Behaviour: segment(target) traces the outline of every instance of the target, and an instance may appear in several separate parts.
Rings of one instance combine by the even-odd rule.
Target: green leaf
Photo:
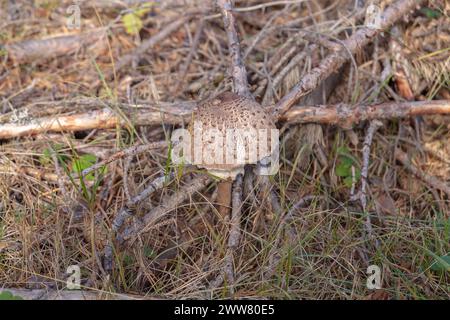
[[[341,156],[339,159],[340,163],[342,163],[345,167],[350,168],[351,168],[351,167],[354,163],[353,159],[351,157],[345,156]]]
[[[342,146],[337,149],[338,158],[338,162],[336,166],[335,171],[336,176],[344,178],[343,181],[344,185],[349,188],[353,185],[353,179],[357,181],[360,179],[361,174],[360,169],[357,168],[357,162],[351,154],[349,150],[346,146]],[[353,177],[352,168],[354,166],[354,179]]]
[[[345,186],[349,188],[351,188],[353,183],[353,178],[350,176],[346,177],[343,181]]]
[[[348,155],[350,153],[349,149],[345,146],[341,146],[337,148],[337,154],[340,155]]]
[[[8,291],[4,291],[0,293],[0,300],[12,300],[13,296],[14,295],[10,292]]]
[[[336,175],[340,177],[346,177],[351,176],[351,165],[350,167],[343,163],[341,163],[337,165],[335,171]]]
[[[441,15],[442,14],[438,11],[430,8],[423,8],[420,10],[422,14],[423,14],[429,19],[436,19],[440,17]]]
[[[4,292],[0,292],[0,300],[23,300],[23,298],[22,297],[13,295],[11,292],[7,291],[2,291]]]
[[[148,258],[154,258],[156,255],[155,249],[154,251],[151,247],[145,246],[144,247],[144,251],[143,249],[144,256],[146,256]]]
[[[336,175],[342,177],[352,176],[351,168],[352,167],[354,162],[353,161],[351,158],[345,156],[341,156],[340,158],[339,156],[338,164],[336,167]]]
[[[59,153],[59,151],[63,149],[63,145],[61,144],[55,144],[50,148],[48,148],[44,149],[43,154],[39,157],[39,161],[42,165],[46,165],[52,162],[52,156],[53,150],[55,151],[57,155],[59,155],[61,161],[64,161],[68,158],[64,155]]]
[[[72,163],[72,172],[79,174],[84,170],[90,167],[96,163],[97,162],[97,158],[95,155],[91,154],[85,154],[76,159],[74,159]],[[95,174],[91,173],[87,175],[85,177],[86,180],[94,180],[94,175]]]
[[[6,49],[2,48],[0,48],[0,57],[6,56],[8,55],[8,51]]]
[[[140,8],[136,8],[133,12],[125,14],[121,19],[127,33],[132,35],[136,34],[142,29],[143,25],[141,18],[143,18],[146,14],[150,12],[152,6],[156,4],[156,2],[148,2],[143,4]]]
[[[143,23],[140,17],[135,13],[129,13],[124,15],[121,19],[125,29],[128,34],[133,35],[137,34],[142,29],[143,25]]]
[[[129,255],[125,255],[123,258],[123,265],[127,267],[130,266],[135,263],[135,259],[131,256]]]
[[[447,254],[447,255],[435,258],[434,261],[430,267],[431,270],[440,272],[439,271],[443,272],[446,271],[450,271],[450,254]]]

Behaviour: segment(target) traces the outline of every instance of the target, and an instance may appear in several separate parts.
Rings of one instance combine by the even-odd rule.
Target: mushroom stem
[[[227,179],[225,180],[221,180],[218,184],[218,193],[217,198],[218,210],[222,220],[225,220],[230,215],[231,195],[232,187],[232,183],[231,179]]]

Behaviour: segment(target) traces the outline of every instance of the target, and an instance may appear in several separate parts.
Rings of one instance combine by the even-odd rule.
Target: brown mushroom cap
[[[189,129],[192,138],[194,134],[193,122],[201,123],[203,132],[209,129],[213,129],[217,130],[225,137],[229,129],[254,130],[266,129],[268,139],[268,153],[262,155],[258,151],[256,162],[270,155],[270,137],[271,129],[276,129],[275,123],[270,115],[255,101],[249,98],[241,96],[231,92],[225,92],[217,96],[202,103],[194,110],[192,120]],[[246,148],[246,153],[245,163],[235,163],[229,164],[225,162],[212,164],[203,162],[196,165],[207,170],[211,173],[221,178],[226,179],[230,178],[234,179],[238,174],[243,172],[245,164],[256,163],[249,160],[248,140],[244,140],[244,144]],[[207,152],[208,146],[210,147],[213,142],[204,136],[202,138],[202,153]],[[192,141],[195,149],[195,142],[193,138]],[[224,149],[226,139],[224,137]]]

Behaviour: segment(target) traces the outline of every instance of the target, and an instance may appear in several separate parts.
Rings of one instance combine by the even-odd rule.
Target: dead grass
[[[419,127],[411,120],[386,121],[374,138],[370,156],[368,210],[372,217],[373,239],[365,234],[365,215],[357,201],[350,201],[350,186],[347,177],[338,173],[343,161],[350,161],[357,171],[361,169],[365,125],[361,124],[351,130],[313,125],[286,128],[285,134],[291,137],[283,142],[280,172],[271,178],[284,214],[302,198],[313,197],[306,205],[296,210],[288,224],[280,226],[280,219],[264,199],[247,196],[243,208],[242,237],[235,259],[235,298],[315,299],[372,299],[373,291],[366,288],[367,266],[375,263],[382,269],[382,294],[393,299],[446,299],[450,297],[449,272],[431,269],[436,259],[450,253],[450,201],[444,194],[424,184],[394,160],[394,146],[412,155],[414,165],[450,184],[450,119],[446,117],[426,117]],[[75,161],[90,153],[99,161],[116,151],[140,142],[166,140],[172,130],[170,126],[135,128],[131,125],[125,128],[74,133],[50,134],[0,141],[0,287],[64,287],[67,267],[78,264],[82,271],[82,286],[95,290],[167,298],[228,298],[230,291],[226,282],[218,288],[210,288],[211,282],[222,271],[228,236],[214,226],[218,214],[214,206],[215,182],[169,213],[128,246],[115,252],[115,269],[110,277],[102,269],[101,256],[113,218],[130,197],[143,190],[148,183],[162,174],[181,170],[171,164],[164,148],[110,164],[103,176],[99,172],[83,187],[79,180],[71,181],[68,176]],[[199,23],[197,18],[169,36],[132,66],[108,79],[102,79],[112,68],[112,64],[185,10],[176,6],[164,8],[155,5],[146,16],[141,33],[133,36],[126,33],[118,16],[127,13],[118,9],[85,9],[82,31],[109,25],[108,38],[72,55],[16,65],[5,59],[0,66],[0,121],[24,121],[37,115],[64,114],[77,111],[69,105],[46,110],[33,104],[39,101],[64,100],[81,97],[95,97],[130,102],[174,101],[172,90],[179,82],[179,75],[193,45],[193,38]],[[280,55],[286,54],[283,44],[299,30],[341,39],[359,24],[352,20],[354,1],[317,1],[300,4],[281,5],[260,9],[242,10],[237,15],[244,51],[261,30],[271,28],[246,58],[252,89],[264,88],[258,100],[264,97],[265,84]],[[346,68],[329,102],[368,103],[401,100],[391,79],[393,71],[388,68],[392,60],[387,35],[362,53]],[[207,16],[204,29],[177,96],[176,100],[199,100],[232,87],[227,74],[226,39],[220,19],[211,8],[204,8]],[[434,60],[413,64],[419,79],[425,77],[426,86],[414,93],[417,98],[448,97],[448,78],[432,72],[443,61],[435,61],[444,48],[448,47],[448,11],[441,2],[435,0],[428,10],[442,11],[440,20],[422,13],[404,21],[406,54],[422,58],[426,52]],[[2,1],[0,41],[8,43],[68,32],[61,21],[67,0],[58,7],[24,4],[19,19],[3,8],[9,1]],[[281,97],[330,50],[320,45],[318,50],[289,72],[272,94],[275,102]],[[169,180],[165,187],[134,208],[138,216],[142,216],[190,181],[189,174]],[[429,40],[424,47],[413,39],[414,28],[423,28],[425,22],[440,30],[436,49]],[[45,173],[54,174],[56,169],[50,153],[56,149],[64,177],[49,178]],[[261,1],[236,1],[240,8],[256,5]],[[308,40],[302,39],[299,50],[304,50]],[[264,25],[273,16],[273,26]]]

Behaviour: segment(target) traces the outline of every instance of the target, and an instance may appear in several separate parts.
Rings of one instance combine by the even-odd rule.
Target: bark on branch
[[[50,58],[71,54],[87,46],[104,40],[106,36],[106,32],[105,28],[100,30],[84,34],[78,34],[50,37],[46,39],[33,39],[16,42],[4,45],[4,48],[11,59],[17,63],[23,63],[33,61],[38,61]]]
[[[144,125],[173,124],[180,124],[190,120],[191,112],[196,103],[165,104],[149,106],[150,105],[138,105],[134,106],[123,104],[119,105],[112,103],[105,107],[105,103],[94,99],[88,99],[80,102],[85,108],[104,108],[88,112],[77,114],[38,118],[27,122],[12,122],[0,124],[0,139],[6,139],[29,135],[34,135],[46,132],[80,131],[92,129],[104,129],[113,128],[117,126]],[[73,102],[61,102],[67,105],[73,104],[75,105],[79,103],[75,101]],[[114,112],[118,107],[123,115]],[[54,105],[53,101],[48,104]]]
[[[190,120],[192,110],[196,103],[182,103],[180,104],[166,104],[164,108],[155,106],[143,108],[132,108],[128,105],[122,105],[122,111],[126,118],[115,113],[111,110],[118,106],[111,105],[111,107],[86,113],[53,117],[46,117],[22,124],[14,123],[8,123],[0,124],[0,139],[5,139],[48,132],[80,131],[92,129],[106,129],[130,125],[154,125],[169,124],[180,125]],[[403,102],[399,103],[393,102],[366,106],[362,105],[352,106],[344,104],[335,105],[305,106],[294,107],[278,118],[279,121],[292,124],[309,123],[336,125],[346,128],[365,120],[406,118],[421,115],[446,114],[450,115],[450,100],[434,100],[429,101]]]
[[[232,12],[233,7],[230,0],[217,0],[217,3],[220,8],[224,23],[224,25],[227,35],[228,41],[228,45],[231,57],[231,61],[232,73],[234,85],[234,91],[239,94],[248,97],[253,98],[250,92],[248,87],[247,74],[245,66],[243,62],[241,52],[241,48],[236,28],[236,24],[235,19]]]
[[[337,125],[344,128],[350,128],[355,124],[359,123],[366,120],[406,118],[421,115],[446,114],[450,114],[450,100],[434,100],[432,101],[400,102],[401,103],[391,102],[375,105],[370,105],[366,106],[362,105],[352,106],[344,104],[297,107],[290,110],[283,115],[279,117],[279,120],[289,123],[316,123],[332,125]]]

